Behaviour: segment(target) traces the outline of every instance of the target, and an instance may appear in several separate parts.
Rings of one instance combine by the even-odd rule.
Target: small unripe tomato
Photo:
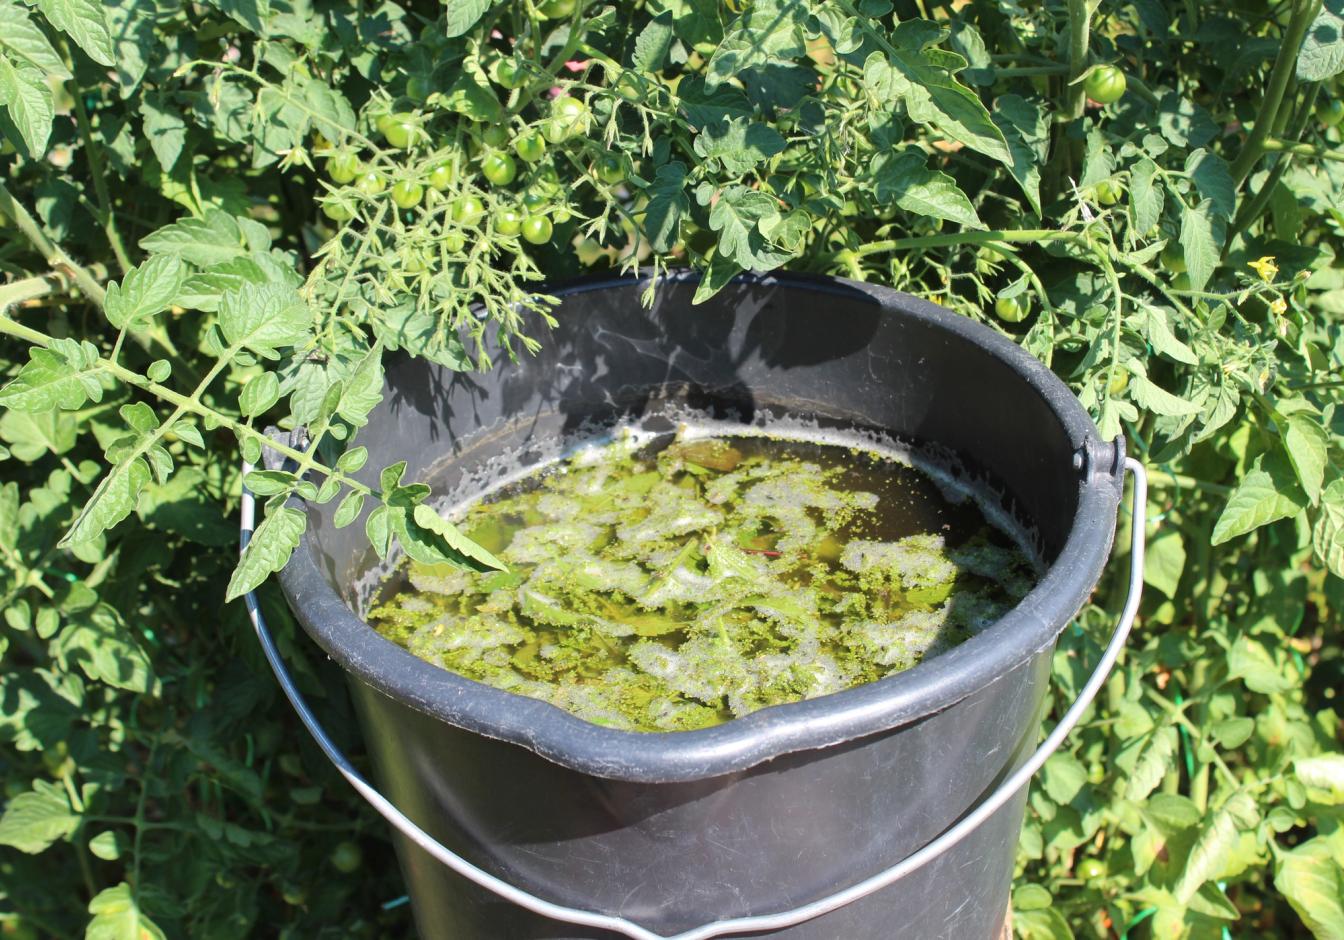
[[[1098,203],[1103,206],[1111,206],[1119,202],[1123,191],[1119,184],[1111,180],[1103,180],[1094,187],[1095,196]]]
[[[540,245],[549,242],[553,233],[552,221],[544,216],[530,215],[522,221],[521,232],[524,239],[533,244]]]
[[[1029,300],[1021,294],[1013,297],[1001,297],[996,300],[994,309],[997,316],[1006,322],[1017,323],[1026,319],[1030,312]]]
[[[550,19],[556,19],[571,16],[576,6],[576,0],[547,0],[536,8],[543,18]]]
[[[443,244],[446,250],[451,253],[461,252],[465,245],[465,237],[459,232],[449,232],[444,234],[443,239]]]
[[[497,124],[493,124],[486,127],[482,133],[482,140],[485,145],[496,149],[504,147],[507,143],[509,139],[509,134],[508,130],[505,126]]]
[[[1096,858],[1085,858],[1076,866],[1076,872],[1079,877],[1090,883],[1105,878],[1108,872],[1108,868],[1104,861]]]
[[[362,859],[362,853],[358,845],[351,841],[343,841],[334,848],[330,856],[331,863],[338,871],[347,874],[353,873],[360,867]]]
[[[1117,369],[1112,373],[1108,382],[1107,389],[1108,393],[1113,397],[1122,394],[1128,386],[1130,378],[1128,370],[1122,367]],[[1099,784],[1100,780],[1092,781]]]
[[[327,159],[325,167],[328,177],[335,183],[344,185],[353,181],[360,171],[361,164],[358,158],[352,151],[339,151]]]
[[[384,127],[380,128],[388,144],[398,149],[408,149],[418,141],[422,133],[419,123],[414,115],[402,112],[391,115],[388,123]]]
[[[492,77],[501,87],[511,90],[520,86],[525,80],[525,73],[515,60],[511,58],[505,58],[497,61],[491,71]]]
[[[1094,69],[1084,81],[1084,89],[1087,97],[1103,105],[1113,103],[1122,97],[1126,89],[1126,77],[1120,69],[1112,65],[1101,65]]]
[[[428,182],[431,188],[440,192],[447,190],[457,178],[457,168],[452,162],[446,161],[434,166],[429,173]]]
[[[525,215],[517,209],[505,208],[497,211],[493,217],[493,227],[495,232],[507,236],[513,236],[519,234]]]
[[[1180,274],[1186,272],[1187,268],[1182,246],[1174,240],[1165,245],[1161,254],[1161,263],[1166,270],[1173,274]]]
[[[535,163],[543,158],[546,148],[545,138],[538,132],[530,132],[515,138],[513,146],[515,151],[520,158],[529,163]]]
[[[550,203],[550,197],[548,194],[529,189],[522,195],[522,203],[525,209],[530,213],[536,213],[544,210]]]
[[[355,179],[354,186],[359,192],[366,196],[372,196],[381,193],[385,188],[386,182],[383,176],[377,170],[366,170]]]
[[[481,165],[481,172],[490,183],[497,186],[506,186],[515,179],[517,172],[517,165],[513,158],[504,153],[492,153],[485,157]]]
[[[323,214],[333,221],[338,222],[346,222],[353,218],[354,210],[347,201],[338,197],[327,197],[321,201],[321,207]]]
[[[588,112],[587,106],[580,100],[567,95],[563,95],[552,100],[551,117],[543,126],[543,134],[550,143],[560,143],[576,133],[581,133],[586,127]]]
[[[410,209],[419,204],[423,196],[424,190],[420,184],[412,181],[404,180],[394,185],[392,189],[392,198],[396,205],[403,209]]]
[[[480,199],[474,196],[461,196],[453,203],[451,214],[453,221],[459,225],[466,227],[475,227],[485,215],[485,208]]]
[[[1334,127],[1344,121],[1344,101],[1337,99],[1328,99],[1318,102],[1315,108],[1317,119],[1326,127]]]
[[[615,185],[625,181],[626,175],[624,164],[619,156],[608,154],[598,160],[595,166],[595,173],[601,181],[609,185]]]

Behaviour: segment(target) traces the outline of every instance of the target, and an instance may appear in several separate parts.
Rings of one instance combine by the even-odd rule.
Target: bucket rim
[[[993,354],[1036,390],[1073,443],[1079,487],[1076,511],[1063,546],[1035,587],[994,625],[941,654],[883,679],[816,698],[768,707],[717,726],[690,731],[645,732],[614,729],[593,724],[550,703],[485,685],[418,658],[376,632],[346,604],[316,563],[311,526],[279,575],[281,588],[295,616],[321,648],[357,680],[406,705],[457,728],[520,745],[557,764],[590,775],[638,783],[689,782],[735,773],[787,754],[827,748],[906,725],[947,708],[991,684],[1052,645],[1092,591],[1109,556],[1123,480],[1123,441],[1103,442],[1095,424],[1069,388],[1043,364],[1005,336],[965,316],[892,288],[828,276],[774,272],[739,275],[737,281],[849,296],[864,294],[883,310],[925,321]],[[562,298],[605,289],[645,286],[653,278],[597,275],[538,290]],[[662,275],[658,281],[696,281],[700,275],[687,271]],[[297,497],[292,505],[307,510]]]

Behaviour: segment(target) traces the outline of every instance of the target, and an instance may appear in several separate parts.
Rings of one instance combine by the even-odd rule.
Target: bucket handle
[[[487,872],[442,845],[399,810],[358,772],[327,734],[303,698],[283,662],[253,592],[245,594],[246,608],[266,657],[280,685],[308,731],[343,776],[385,820],[428,854],[466,879],[508,901],[544,917],[569,924],[611,931],[634,940],[702,940],[734,934],[777,930],[792,927],[875,893],[928,863],[960,842],[1016,795],[1064,741],[1093,700],[1121,652],[1134,621],[1141,597],[1144,565],[1147,477],[1144,466],[1134,458],[1125,458],[1125,467],[1133,476],[1130,574],[1127,598],[1111,638],[1093,672],[1064,716],[1032,755],[975,808],[933,840],[884,871],[820,899],[782,912],[738,917],[710,923],[672,935],[659,934],[621,917],[569,907],[540,898]],[[255,498],[244,486],[241,501],[241,545],[245,547],[252,533],[255,516]],[[244,463],[244,476],[252,467]]]

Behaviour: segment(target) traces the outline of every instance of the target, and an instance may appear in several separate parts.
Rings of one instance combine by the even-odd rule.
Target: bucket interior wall
[[[541,352],[484,374],[452,372],[418,360],[398,359],[387,370],[388,394],[358,437],[372,455],[361,475],[374,484],[381,466],[406,458],[408,479],[429,482],[438,498],[458,501],[512,469],[559,457],[569,446],[621,421],[669,431],[688,409],[720,419],[767,425],[787,418],[880,434],[956,456],[968,478],[992,480],[1065,591],[1044,590],[1002,645],[1017,643],[1012,661],[987,677],[975,659],[995,656],[988,633],[899,676],[836,696],[861,704],[838,720],[822,699],[772,708],[707,731],[645,736],[596,728],[544,705],[453,678],[377,637],[353,615],[367,598],[373,557],[359,523],[337,530],[330,521],[336,504],[310,507],[310,532],[280,580],[303,626],[348,670],[377,777],[388,796],[433,836],[490,871],[550,900],[630,917],[664,933],[710,920],[780,910],[860,881],[912,852],[960,818],[1020,762],[1035,744],[1054,639],[1095,582],[1113,533],[1119,476],[1095,482],[1079,471],[1078,454],[1097,443],[1091,422],[1049,371],[969,321],[907,296],[837,281],[774,277],[736,281],[704,305],[691,305],[695,281],[675,278],[660,285],[651,310],[640,305],[645,282],[596,282],[563,292],[553,331],[538,327]],[[860,903],[779,935],[792,938],[989,939],[1003,919],[1024,796],[1020,797],[932,866]],[[422,939],[606,937],[533,917],[470,886],[403,839],[399,848]],[[948,690],[956,692],[906,721],[881,711],[886,689]],[[761,756],[724,760],[718,744],[738,726],[775,740],[802,741]],[[712,742],[668,761],[660,751],[693,740]],[[1090,512],[1096,531],[1079,550],[1078,519]],[[458,716],[479,698],[493,703],[465,720]],[[818,728],[834,737],[830,744],[810,740]]]

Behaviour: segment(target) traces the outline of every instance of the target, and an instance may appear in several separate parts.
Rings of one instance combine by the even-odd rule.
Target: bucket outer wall
[[[1118,447],[1103,442],[1072,394],[1044,366],[989,329],[905,294],[837,280],[776,276],[739,279],[705,305],[690,306],[695,280],[675,277],[661,284],[652,310],[640,307],[641,281],[584,282],[559,292],[558,325],[536,357],[485,375],[460,375],[411,359],[388,369],[388,394],[359,438],[372,452],[366,475],[394,459],[411,457],[407,477],[432,483],[437,495],[467,495],[490,460],[506,452],[532,460],[553,457],[566,439],[617,420],[656,422],[685,404],[749,423],[806,413],[825,425],[881,430],[913,443],[942,445],[963,457],[968,476],[990,476],[1006,491],[1009,508],[1034,527],[1049,569],[1036,589],[997,624],[952,650],[886,680],[818,699],[770,708],[715,728],[672,734],[625,733],[588,724],[543,702],[491,689],[428,664],[378,636],[357,617],[354,584],[371,563],[359,524],[336,531],[328,507],[309,507],[310,529],[280,577],[288,601],[306,630],[347,672],[383,791],[419,825],[476,864],[551,901],[623,915],[663,933],[742,914],[771,912],[815,899],[878,872],[943,832],[1026,757],[1036,740],[1054,640],[1095,585],[1113,538],[1122,459]],[[1025,793],[943,857],[878,894],[781,934],[797,938],[991,938],[1003,919]],[[423,939],[608,937],[540,919],[477,890],[402,840],[399,850]]]

